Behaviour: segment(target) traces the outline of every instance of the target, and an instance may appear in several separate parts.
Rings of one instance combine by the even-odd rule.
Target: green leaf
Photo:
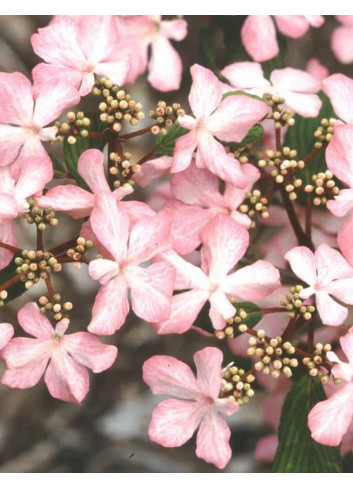
[[[331,447],[315,442],[311,436],[308,424],[308,414],[315,404],[326,399],[322,384],[318,378],[305,375],[297,382],[287,396],[283,407],[278,434],[279,439],[279,443],[273,467],[273,472],[282,473],[313,473],[342,472],[342,461],[340,455],[339,447]]]
[[[178,138],[182,136],[188,132],[188,130],[183,128],[178,124],[174,124],[168,131],[165,135],[159,137],[155,145],[156,152],[156,156],[162,156],[166,155],[168,156],[172,156],[175,147],[175,143]]]
[[[8,282],[12,279],[17,276],[16,269],[19,266],[15,264],[15,258],[19,255],[15,255],[9,265],[0,271],[0,286]],[[18,297],[24,293],[27,289],[25,287],[25,283],[20,280],[19,281],[7,288],[8,296],[7,295],[6,303]]]
[[[322,102],[322,106],[318,116],[314,118],[305,118],[298,115],[298,114],[294,116],[295,124],[287,129],[284,139],[284,146],[288,146],[292,149],[297,150],[298,154],[297,159],[303,159],[314,149],[314,145],[316,141],[314,134],[315,130],[321,125],[321,119],[335,117],[333,109],[328,97],[323,92],[319,92],[319,96]],[[324,149],[314,157],[308,163],[305,169],[297,173],[305,178],[305,182],[309,183],[307,180],[309,174],[311,179],[312,174],[327,170],[327,167],[325,159],[325,153]]]
[[[223,94],[222,99],[223,100],[228,97],[234,95],[244,95],[257,100],[262,101],[264,99],[254,94],[251,94],[242,90],[235,90],[233,91],[227,92]]]
[[[261,312],[261,308],[257,305],[253,303],[249,302],[236,302],[235,306],[238,312],[239,309],[244,309],[245,311],[248,315],[246,319],[242,320],[242,323],[247,325],[248,327],[252,328],[262,319],[263,315]]]
[[[62,162],[52,155],[50,155],[51,160],[53,165],[54,173],[54,178],[57,179],[65,178],[67,173],[67,170]]]
[[[77,168],[79,158],[83,152],[89,149],[96,149],[103,150],[106,143],[106,139],[96,138],[88,138],[78,137],[75,144],[69,144],[66,137],[64,141],[64,159],[69,173],[80,187],[86,190],[90,190],[86,183],[79,174]],[[89,131],[102,133],[107,128],[106,124],[96,118],[88,129]]]

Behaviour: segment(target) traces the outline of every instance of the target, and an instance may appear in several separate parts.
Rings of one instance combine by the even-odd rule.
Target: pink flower
[[[121,187],[111,192],[110,188],[106,179],[104,171],[104,156],[102,152],[96,149],[90,149],[83,152],[79,158],[77,168],[80,175],[90,188],[92,192],[87,191],[76,185],[58,185],[49,190],[45,195],[36,198],[37,204],[43,208],[51,206],[54,210],[66,212],[74,218],[82,218],[90,215],[95,205],[96,198],[103,193],[112,193],[121,208],[125,210],[131,218],[136,220],[144,217],[153,216],[154,212],[147,205],[142,202],[136,201],[120,201],[127,195],[131,194],[133,191],[132,187]]]
[[[22,73],[0,73],[0,166],[5,166],[14,162],[18,157],[22,158],[30,156],[42,156],[47,155],[40,141],[55,140],[57,130],[56,127],[44,127],[58,118],[65,109],[78,103],[80,97],[75,89],[69,86],[64,86],[60,84],[46,86],[34,96],[30,81]]]
[[[222,179],[238,187],[243,188],[248,184],[242,172],[239,162],[227,154],[223,146],[216,138],[225,142],[239,142],[243,139],[254,124],[266,116],[268,109],[267,105],[263,102],[244,95],[232,95],[222,101],[223,88],[221,83],[211,71],[195,63],[191,68],[193,82],[189,96],[189,103],[195,117],[187,115],[178,118],[180,125],[190,130],[189,133],[177,139],[173,158],[172,173],[183,171],[190,165],[194,151],[197,149],[196,160],[196,167],[205,168]]]
[[[195,266],[185,260],[174,252],[170,252],[163,255],[176,269],[177,276],[175,288],[181,290],[192,289],[173,296],[171,314],[169,319],[154,326],[159,334],[183,333],[189,329],[206,302],[210,301],[211,306],[209,314],[214,328],[221,329],[225,326],[226,320],[235,315],[236,310],[226,296],[234,296],[238,299],[245,300],[260,300],[280,286],[279,273],[273,266],[261,260],[227,275],[243,256],[248,246],[249,240],[248,232],[241,226],[224,215],[219,215],[201,230],[201,239],[203,246],[201,253],[201,268]]]
[[[197,248],[201,244],[200,232],[213,218],[220,214],[224,214],[247,229],[251,227],[251,218],[237,209],[245,199],[247,193],[251,191],[254,184],[259,178],[259,172],[252,164],[242,164],[243,175],[247,178],[248,184],[244,189],[240,189],[229,183],[225,183],[224,193],[219,192],[219,179],[207,170],[197,168],[193,161],[186,171],[175,174],[170,181],[171,192],[177,200],[171,200],[163,207],[172,214],[172,227],[173,247],[176,252],[182,255],[188,254]]]
[[[149,435],[151,440],[166,447],[179,447],[190,439],[198,427],[196,455],[220,469],[224,468],[230,460],[232,454],[229,442],[231,434],[229,427],[223,418],[224,415],[231,415],[238,411],[239,406],[236,402],[219,398],[222,382],[222,353],[218,348],[209,347],[195,353],[194,359],[197,369],[197,379],[186,364],[172,357],[166,356],[155,356],[146,361],[143,366],[143,379],[150,387],[153,393],[157,395],[167,395],[179,398],[162,401],[153,412],[152,419],[149,429]]]
[[[150,322],[163,321],[169,317],[171,297],[174,288],[175,274],[173,266],[165,262],[156,263],[144,268],[139,265],[150,260],[154,256],[170,248],[170,221],[163,213],[154,217],[139,220],[129,233],[129,217],[123,210],[119,210],[112,195],[106,193],[96,198],[96,205],[91,216],[91,224],[94,233],[114,259],[100,259],[92,261],[89,266],[89,273],[92,278],[99,281],[102,285],[94,304],[91,323],[88,327],[89,331],[104,335],[112,334],[123,325],[129,311],[128,290],[131,290],[132,309],[138,317]]]
[[[182,60],[172,45],[169,39],[176,41],[181,41],[187,36],[187,22],[181,19],[173,20],[161,20],[161,16],[157,15],[152,16],[135,15],[131,16],[116,16],[116,21],[119,33],[119,48],[130,55],[131,67],[128,74],[127,83],[133,83],[139,75],[145,72],[148,65],[149,74],[148,80],[155,89],[162,91],[170,91],[179,89],[182,75]],[[151,57],[148,64],[148,48],[151,47]]]
[[[117,356],[117,347],[102,344],[98,338],[88,333],[82,332],[65,335],[68,325],[68,321],[64,319],[57,323],[55,330],[48,319],[41,312],[36,303],[30,301],[18,313],[18,320],[22,328],[29,334],[36,338],[16,338],[11,340],[2,352],[2,357],[6,360],[7,368],[2,378],[2,383],[11,387],[23,389],[36,385],[45,371],[45,382],[51,395],[55,398],[80,404],[87,394],[89,389],[89,377],[87,368],[91,369],[96,373],[104,371],[112,365]]]
[[[2,350],[8,343],[11,339],[14,334],[14,330],[11,324],[7,323],[0,323],[0,350]]]
[[[16,244],[16,235],[13,222],[18,215],[25,214],[29,209],[29,205],[26,199],[31,196],[43,190],[44,186],[53,178],[53,170],[51,162],[47,156],[40,156],[38,157],[30,157],[23,159],[21,166],[17,168],[13,165],[0,167],[0,241],[15,246]],[[3,248],[0,248],[0,270],[8,265],[12,258],[13,253]]]
[[[353,304],[353,269],[338,251],[325,244],[321,244],[314,253],[306,247],[296,247],[289,251],[285,256],[296,276],[310,286],[301,290],[300,295],[301,299],[307,299],[314,294],[316,298],[316,307],[323,323],[332,326],[339,326],[346,319],[348,312],[347,308],[334,301],[331,296],[347,304]]]
[[[262,62],[275,57],[279,53],[279,49],[276,36],[275,24],[270,15],[249,15],[245,21],[242,28],[241,33],[242,42],[246,51],[255,61]],[[304,35],[308,30],[310,26],[319,27],[324,23],[324,17],[319,15],[274,15],[278,30],[283,34],[292,38],[298,38]]]
[[[315,78],[319,81],[321,82],[329,76],[329,71],[327,67],[321,63],[319,59],[314,57],[309,59],[306,65],[306,71]]]
[[[129,68],[128,59],[119,51],[118,34],[113,17],[104,15],[90,16],[80,16],[75,20],[66,15],[56,22],[44,28],[39,29],[37,33],[32,35],[31,40],[34,52],[46,62],[38,64],[33,71],[33,75],[36,91],[44,88],[49,84],[57,84],[60,88],[69,84],[79,90],[81,96],[87,95],[91,90],[95,81],[95,75],[108,77],[114,84],[121,85],[125,81]]]
[[[333,52],[336,57],[341,63],[348,64],[353,61],[353,15],[335,15],[336,18],[342,25],[334,29],[331,39],[331,47]]]
[[[315,93],[319,91],[321,87],[321,82],[308,73],[304,71],[292,68],[277,69],[272,72],[269,81],[264,77],[263,70],[260,63],[250,62],[238,62],[227,66],[222,70],[222,74],[226,77],[234,88],[243,90],[261,96],[267,92],[285,99],[287,106],[299,114],[304,117],[316,117],[320,110],[322,104],[319,97]],[[229,87],[228,91],[233,88]]]
[[[343,437],[350,427],[353,415],[353,328],[351,328],[345,336],[340,338],[341,347],[348,360],[348,363],[340,361],[334,352],[328,352],[327,356],[331,362],[337,362],[332,371],[333,376],[345,382],[344,387],[333,394],[330,398],[315,405],[309,414],[308,422],[312,437],[318,442],[326,445],[333,446],[339,445]]]

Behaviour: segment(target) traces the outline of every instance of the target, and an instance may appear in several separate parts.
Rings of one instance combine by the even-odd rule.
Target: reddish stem
[[[0,248],[2,248],[6,249],[15,253],[17,253],[21,254],[23,250],[13,246],[6,243],[0,242]]]

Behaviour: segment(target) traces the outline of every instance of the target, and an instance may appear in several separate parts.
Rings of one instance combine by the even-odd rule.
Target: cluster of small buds
[[[111,129],[116,132],[120,132],[123,121],[128,122],[133,126],[137,125],[139,120],[145,119],[145,115],[142,111],[142,104],[133,100],[131,95],[127,93],[118,86],[113,84],[111,81],[105,78],[101,78],[95,85],[92,90],[93,95],[104,96],[104,101],[99,104],[99,109],[101,112],[100,119],[104,122],[106,122]]]
[[[257,337],[253,336],[249,338],[249,347],[246,353],[250,356],[256,355],[262,359],[254,364],[255,371],[261,371],[266,375],[270,374],[274,378],[278,378],[282,372],[288,378],[292,376],[292,368],[298,366],[298,359],[286,356],[295,354],[295,347],[289,342],[282,343],[282,338],[278,337],[267,340],[265,338],[265,331],[261,329],[257,331]]]
[[[88,137],[89,132],[88,129],[91,123],[91,120],[85,116],[84,112],[80,111],[75,114],[74,112],[70,111],[67,115],[68,122],[61,123],[56,121],[55,125],[58,131],[57,134],[57,139],[62,139],[66,136],[68,144],[76,144],[76,137]]]
[[[60,294],[55,293],[52,297],[41,296],[38,300],[40,306],[40,310],[45,314],[49,312],[53,313],[53,317],[56,321],[60,321],[64,318],[69,318],[69,313],[72,309],[74,305],[70,302],[61,303],[61,298]]]
[[[174,103],[170,106],[164,101],[159,101],[157,105],[156,110],[149,111],[149,117],[157,122],[151,127],[151,132],[156,135],[158,134],[165,135],[170,128],[177,120],[178,116],[185,116],[185,111],[181,107],[180,103]]]
[[[251,373],[245,373],[245,371],[231,364],[223,370],[223,377],[222,394],[230,400],[235,401],[240,405],[248,403],[251,397],[253,397],[255,393],[253,389],[251,384],[255,381],[255,376]]]
[[[297,172],[305,167],[305,164],[303,160],[296,160],[297,152],[296,150],[292,150],[288,147],[283,147],[281,152],[271,150],[266,150],[264,153],[267,159],[262,158],[258,162],[258,166],[263,169],[267,167],[271,168],[276,167],[271,170],[271,175],[277,184],[282,185],[288,194],[289,200],[297,200],[297,195],[296,190],[302,187],[303,181],[296,176]]]
[[[261,191],[257,189],[252,190],[254,191],[248,193],[245,200],[239,207],[239,211],[243,213],[248,215],[252,220],[251,227],[255,227],[255,221],[254,219],[257,213],[263,218],[268,218],[269,216],[267,205],[268,201],[266,197],[263,197]]]
[[[238,308],[235,316],[228,319],[225,328],[215,331],[216,338],[221,340],[226,339],[232,339],[240,334],[247,332],[248,328],[244,322],[248,316],[247,312],[243,308]],[[231,302],[235,303],[234,298]]]
[[[283,110],[280,106],[285,103],[285,99],[265,92],[264,97],[265,102],[272,108],[272,113],[269,113],[267,117],[269,119],[273,119],[275,122],[275,128],[278,129],[282,126],[293,126],[295,123],[295,119],[293,118],[293,114],[291,110],[287,108]]]
[[[63,269],[61,265],[51,253],[38,250],[39,251],[29,250],[23,250],[20,257],[15,257],[15,264],[17,265],[16,272],[17,274],[21,275],[21,281],[25,282],[25,286],[28,290],[41,279],[47,279],[51,272],[59,272]]]
[[[131,161],[132,155],[128,152],[124,152],[122,157],[113,151],[109,156],[109,159],[112,164],[109,168],[110,174],[114,176],[115,180],[114,183],[114,187],[117,188],[121,186],[133,186],[135,182],[131,177],[136,173],[141,172],[141,167],[138,163],[133,164]]]
[[[68,249],[66,253],[75,263],[75,268],[80,268],[81,264],[81,262],[85,260],[85,254],[87,250],[93,247],[93,243],[90,239],[86,241],[84,237],[78,237],[77,240],[77,245],[73,248]]]
[[[322,343],[317,343],[312,357],[303,357],[302,363],[306,366],[308,370],[310,375],[314,377],[318,376],[323,383],[327,383],[329,380],[329,375],[325,374],[320,368],[326,359],[326,353],[332,350],[332,345],[328,344],[323,345]]]
[[[305,185],[304,191],[308,193],[315,193],[316,195],[313,200],[314,205],[318,206],[326,204],[328,199],[332,199],[333,197],[337,196],[339,192],[339,188],[336,183],[333,179],[333,173],[329,170],[324,171],[326,172],[321,172],[312,176],[312,179],[314,183],[313,185]]]
[[[316,309],[314,305],[304,305],[302,300],[300,297],[300,292],[304,287],[301,285],[296,285],[290,288],[290,293],[286,295],[284,299],[280,301],[280,305],[286,308],[289,313],[289,317],[293,318],[299,314],[306,320],[310,320],[312,316]]]
[[[45,209],[39,208],[33,198],[29,198],[28,201],[29,205],[29,209],[27,213],[22,216],[26,219],[29,224],[36,224],[37,228],[41,231],[45,231],[47,225],[54,227],[58,226],[58,219],[57,219],[54,211],[50,207]]]
[[[322,148],[324,143],[328,143],[331,139],[334,131],[334,128],[337,122],[337,119],[333,118],[327,119],[325,118],[321,120],[321,126],[318,127],[314,133],[315,138],[319,139],[315,143],[314,147],[318,149]]]
[[[1,290],[0,293],[0,308],[3,307],[8,296],[8,294],[6,290]]]
[[[238,148],[229,154],[232,156],[236,159],[242,164],[250,162],[249,161],[249,154],[252,149],[252,144],[247,144],[249,145],[243,146]]]

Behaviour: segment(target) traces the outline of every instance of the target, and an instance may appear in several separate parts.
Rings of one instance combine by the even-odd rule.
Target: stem
[[[311,234],[312,214],[311,195],[309,192],[306,197],[306,201],[305,218],[305,232],[308,239],[311,240]]]
[[[52,285],[50,277],[48,276],[45,280],[46,285],[49,295],[50,299],[52,299],[54,295],[54,289]]]
[[[0,291],[6,290],[6,289],[15,284],[20,280],[23,275],[24,274],[20,274],[15,276],[14,277],[5,283],[0,286]]]
[[[123,142],[125,142],[133,138],[150,132],[152,127],[156,124],[154,124],[152,125],[147,127],[143,129],[130,133],[120,136],[120,140]]]
[[[276,126],[275,130],[276,148],[276,150],[280,152],[282,151],[281,140],[281,130],[280,126],[278,129]]]
[[[2,248],[6,249],[15,253],[19,253],[21,254],[23,250],[13,246],[6,243],[4,243],[0,241],[0,248]]]
[[[43,250],[43,233],[37,226],[37,251],[39,250]]]
[[[68,249],[75,247],[77,244],[77,238],[79,237],[76,237],[61,244],[49,250],[50,253],[54,255],[58,255],[62,253]]]
[[[152,158],[155,154],[156,150],[154,149],[153,149],[140,159],[137,163],[137,164],[141,165]]]
[[[91,138],[102,139],[106,140],[107,142],[110,139],[108,135],[97,132],[89,132],[87,137]]]
[[[298,241],[299,245],[309,247],[313,252],[314,246],[310,237],[305,234],[298,220],[297,215],[294,209],[292,201],[289,198],[287,193],[285,189],[281,189],[281,193],[284,205],[289,219]]]
[[[274,307],[272,308],[262,309],[258,312],[260,313],[263,314],[278,313],[287,312],[289,311],[285,308],[281,307]],[[251,312],[247,314],[249,315],[253,314],[257,314],[257,312],[253,312],[252,314]]]
[[[282,338],[283,342],[284,342],[290,339],[294,334],[297,330],[300,324],[298,324],[299,315],[298,317],[298,315],[293,318],[290,319],[286,328],[283,334],[282,333]]]
[[[319,148],[314,148],[303,160],[305,164],[307,163],[320,152],[323,148],[323,147]]]

